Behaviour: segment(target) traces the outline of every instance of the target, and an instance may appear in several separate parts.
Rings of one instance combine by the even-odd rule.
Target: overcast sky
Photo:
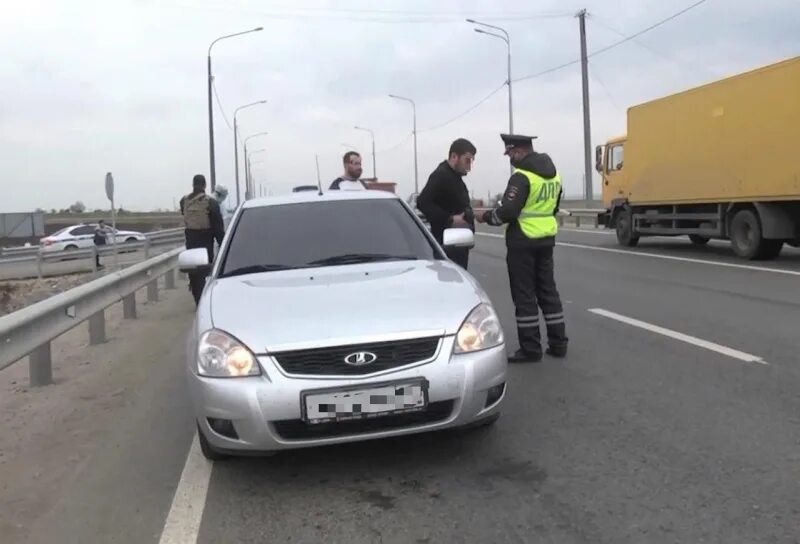
[[[119,205],[136,210],[167,208],[189,189],[194,173],[209,174],[205,52],[213,38],[259,26],[265,31],[218,42],[213,51],[213,69],[221,106],[214,104],[218,183],[227,185],[235,199],[233,135],[222,114],[232,121],[234,108],[264,98],[268,104],[240,111],[238,118],[243,136],[267,130],[270,135],[250,140],[250,150],[267,149],[253,157],[257,182],[276,193],[316,181],[315,153],[326,185],[341,172],[342,143],[356,147],[364,157],[365,176],[372,173],[369,133],[353,130],[356,124],[375,130],[378,178],[397,182],[400,194],[407,197],[414,189],[411,105],[388,98],[389,93],[414,98],[417,108],[420,188],[456,137],[467,137],[478,146],[477,162],[466,180],[477,196],[503,191],[509,170],[498,133],[508,131],[507,88],[459,120],[437,129],[503,84],[506,74],[504,42],[473,32],[468,16],[507,28],[513,45],[513,80],[580,58],[577,9],[587,7],[589,52],[611,44],[692,4],[697,0],[527,0],[381,0],[297,1],[231,0],[3,0],[0,21],[0,178],[4,190],[0,211],[62,208],[79,199],[90,208],[107,206],[102,183],[107,170],[115,175]],[[711,0],[646,34],[589,59],[593,146],[625,131],[625,110],[631,105],[800,54],[800,0]],[[515,133],[538,135],[537,149],[550,153],[562,173],[568,195],[582,194],[583,144],[579,63],[543,76],[513,83]]]

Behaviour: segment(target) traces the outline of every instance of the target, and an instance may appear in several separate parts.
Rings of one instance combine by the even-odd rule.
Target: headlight
[[[482,303],[473,310],[464,322],[457,333],[454,353],[467,353],[495,347],[503,343],[504,339],[502,328],[498,317],[490,304]]]
[[[200,339],[197,356],[198,374],[202,376],[223,378],[261,375],[261,371],[254,355],[240,343],[229,335],[221,331],[212,329],[204,333]]]

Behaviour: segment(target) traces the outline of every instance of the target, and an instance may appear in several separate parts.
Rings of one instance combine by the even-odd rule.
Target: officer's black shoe
[[[546,353],[550,356],[557,358],[565,358],[567,353],[567,347],[547,347]]]
[[[519,363],[537,363],[541,361],[542,357],[541,353],[537,354],[533,354],[525,352],[521,349],[508,357],[508,363],[514,364]]]

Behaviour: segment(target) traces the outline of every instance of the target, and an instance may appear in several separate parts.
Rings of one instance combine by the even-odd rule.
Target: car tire
[[[732,248],[735,254],[741,258],[749,260],[755,260],[759,258],[764,242],[762,235],[761,225],[757,215],[753,210],[747,209],[740,209],[734,216],[731,222],[730,231],[730,236]]]
[[[222,461],[228,459],[229,456],[218,451],[209,443],[198,423],[197,428],[198,437],[202,454],[208,461]]]
[[[695,234],[690,234],[689,237],[690,241],[695,245],[706,245],[711,240],[707,237]]]
[[[69,244],[71,245],[67,245],[64,249],[66,251],[73,251],[78,249],[78,246],[73,244]]]

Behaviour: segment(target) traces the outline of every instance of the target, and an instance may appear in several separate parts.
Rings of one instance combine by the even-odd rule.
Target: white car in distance
[[[80,224],[64,228],[51,235],[45,237],[40,240],[40,245],[41,251],[49,253],[53,252],[66,251],[81,249],[88,249],[94,247],[94,235],[97,224]],[[116,230],[116,242],[118,245],[135,242],[142,242],[146,240],[146,236],[142,232],[132,231]],[[112,245],[113,241],[111,234],[107,234],[107,243]],[[107,229],[111,229],[111,225],[107,225]]]

